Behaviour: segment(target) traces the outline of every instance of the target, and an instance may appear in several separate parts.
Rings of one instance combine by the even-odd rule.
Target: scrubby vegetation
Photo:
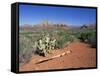
[[[96,31],[94,30],[84,29],[86,30],[81,30],[79,34],[79,37],[78,38],[83,42],[88,43],[92,46],[90,47],[96,47]]]
[[[59,39],[58,37],[58,47],[61,48],[65,47],[66,46],[71,42],[75,41],[76,39],[76,37],[70,33],[67,32],[69,31],[58,31],[57,36],[58,34]]]
[[[96,30],[90,29],[89,29],[86,27],[85,29],[81,29],[83,28],[74,31],[73,29],[69,30],[61,29],[52,29],[48,30],[50,29],[44,30],[44,29],[40,31],[41,30],[35,31],[20,31],[19,38],[19,60],[20,64],[24,63],[29,61],[29,60],[33,54],[37,54],[43,56],[47,56],[47,54],[51,53],[51,50],[64,48],[64,47],[69,45],[71,42],[76,41],[81,41],[87,43],[91,45],[91,47],[94,47],[95,49],[96,45]],[[54,39],[55,41],[53,44]],[[48,35],[50,36],[47,36]]]
[[[31,39],[23,35],[20,35],[20,37],[19,41],[20,39],[19,44],[19,63],[23,63],[28,61],[32,54],[32,53],[34,50],[31,45],[33,45],[33,44],[31,40]]]

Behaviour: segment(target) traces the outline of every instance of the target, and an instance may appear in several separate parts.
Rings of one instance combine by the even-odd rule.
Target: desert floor
[[[96,48],[91,48],[89,44],[84,43],[80,42],[75,42],[71,43],[68,47],[66,47],[63,49],[53,50],[52,54],[48,55],[48,57],[44,57],[37,55],[33,55],[31,59],[28,63],[24,63],[26,64],[20,66],[19,69],[19,71],[27,71],[46,70],[59,69],[63,69],[78,68],[83,68],[92,67],[96,67]],[[64,52],[68,53],[60,57],[57,57],[53,59],[49,60],[39,63],[36,62],[40,62],[38,61],[45,59],[43,60],[47,59],[51,58],[51,57],[59,55],[64,53]]]

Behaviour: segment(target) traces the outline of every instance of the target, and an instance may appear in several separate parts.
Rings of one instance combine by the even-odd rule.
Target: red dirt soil
[[[44,57],[36,55],[33,55],[30,61],[29,62],[24,64],[19,67],[19,71],[32,71],[36,70],[34,71],[38,70],[36,71],[41,70],[48,70],[59,69],[63,69],[78,68],[83,68],[92,67],[96,67],[96,48],[92,48],[88,45],[90,44],[86,44],[81,42],[75,42],[71,43],[68,47],[66,47],[63,49],[54,50],[52,54],[48,55],[48,57]],[[36,63],[38,60],[43,59],[49,58],[56,55],[60,54],[64,52],[65,52],[67,51],[71,51],[71,52],[61,57],[55,58],[51,60],[50,60],[37,64]]]

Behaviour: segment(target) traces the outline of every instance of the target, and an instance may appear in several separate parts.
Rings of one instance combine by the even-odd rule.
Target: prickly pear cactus
[[[47,54],[51,53],[52,50],[55,49],[56,43],[56,39],[51,39],[49,35],[50,34],[46,35],[45,35],[36,42],[34,46],[36,48],[36,52],[41,55],[46,56],[47,56]]]
[[[53,39],[53,41],[52,39],[50,43],[51,47],[52,50],[55,49],[56,45],[56,39]]]

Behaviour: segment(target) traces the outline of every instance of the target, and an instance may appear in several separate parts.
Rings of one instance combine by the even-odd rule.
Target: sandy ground
[[[75,42],[71,43],[68,47],[66,47],[63,49],[53,50],[53,53],[49,55],[47,56],[49,57],[44,57],[36,55],[32,56],[31,60],[29,60],[31,61],[19,67],[19,71],[27,71],[42,70],[47,70],[58,69],[62,69],[77,68],[83,68],[92,67],[96,67],[96,49],[94,48],[92,48],[87,44],[79,42]],[[47,59],[53,56],[59,55],[60,54],[64,52],[67,52],[65,51],[70,51],[69,53],[61,57],[55,58],[51,60],[46,61],[38,64],[35,64],[41,59]]]

